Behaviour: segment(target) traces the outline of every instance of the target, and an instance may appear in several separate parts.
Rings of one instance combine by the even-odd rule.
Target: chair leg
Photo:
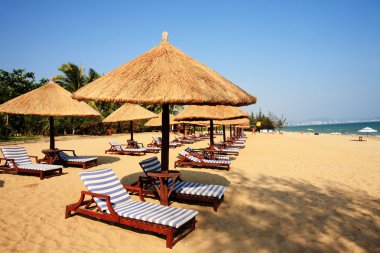
[[[174,231],[170,231],[166,236],[166,247],[172,249],[173,245],[174,235]]]
[[[44,178],[44,171],[40,171],[40,180],[43,180]]]

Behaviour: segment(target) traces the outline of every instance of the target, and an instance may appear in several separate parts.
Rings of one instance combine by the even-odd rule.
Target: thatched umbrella
[[[160,112],[160,113],[155,116],[157,117],[150,119],[147,123],[146,121],[145,126],[155,127],[162,126],[162,112]],[[174,121],[175,116],[171,114],[169,114],[169,124],[171,125],[175,124],[179,124],[178,122]]]
[[[133,121],[138,120],[157,118],[158,116],[154,113],[136,104],[129,104],[127,103],[122,106],[108,116],[108,117],[103,120],[104,123],[108,123],[119,122],[130,121],[131,135],[131,140],[133,140]]]
[[[224,143],[226,141],[225,130],[225,126],[229,125],[230,127],[230,139],[232,136],[232,126],[237,127],[237,125],[249,125],[249,119],[247,118],[242,118],[240,119],[225,120],[219,121],[215,121],[214,123],[215,125],[219,125],[223,126],[223,139]]]
[[[213,120],[220,120],[235,119],[244,118],[249,116],[245,111],[238,107],[218,105],[216,106],[201,106],[193,105],[187,107],[177,115],[175,119],[176,121],[183,120],[206,120],[206,119],[210,120],[210,145],[213,149],[214,141],[213,127],[214,123]],[[222,129],[225,134],[225,127]],[[224,133],[224,142],[225,140],[225,135]]]
[[[67,116],[74,117],[97,117],[102,116],[96,110],[84,102],[80,102],[72,98],[72,94],[51,80],[49,83],[31,91],[6,102],[0,106],[0,113],[11,114],[46,116],[49,116],[50,134],[50,149],[55,149],[54,132],[54,117],[63,117]]]
[[[238,106],[252,104],[256,102],[256,98],[241,89],[237,86],[208,67],[187,55],[172,45],[168,41],[168,34],[164,32],[162,38],[162,42],[157,46],[129,62],[121,66],[90,83],[74,93],[74,98],[81,100],[90,100],[114,102],[126,102],[138,104],[161,104],[163,109],[162,126],[162,147],[161,160],[163,173],[167,173],[169,165],[169,105],[203,104],[214,105],[222,104]],[[167,204],[167,188],[165,182],[161,188],[161,203]]]

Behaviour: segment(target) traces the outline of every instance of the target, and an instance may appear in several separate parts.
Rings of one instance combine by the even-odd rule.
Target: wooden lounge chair
[[[106,150],[105,153],[114,153],[123,155],[127,154],[138,155],[145,155],[146,151],[146,148],[140,147],[142,148],[133,148],[123,147],[126,145],[122,145],[117,142],[109,142],[110,146],[111,146],[110,149]]]
[[[216,145],[214,145],[212,149],[210,148],[204,150],[206,151],[215,152],[213,153],[218,154],[233,155],[238,156],[239,154],[239,149],[237,148],[229,147],[231,148],[226,148]]]
[[[0,168],[0,170],[6,171],[12,173],[38,174],[41,180],[45,178],[45,176],[49,174],[51,175],[62,174],[63,166],[59,165],[39,164],[42,159],[40,159],[36,156],[28,156],[28,155],[24,147],[18,146],[10,146],[6,147],[2,147],[0,148],[4,157],[5,158],[0,158],[0,161],[5,159],[5,165]],[[35,158],[37,163],[32,163],[31,158]]]
[[[160,137],[152,137],[153,139],[152,143],[148,144],[148,147],[162,147],[162,138]],[[169,148],[175,148],[181,146],[181,143],[177,142],[169,142]]]
[[[158,153],[162,150],[160,149],[162,148],[153,146],[144,147],[144,144],[133,140],[127,140],[128,146],[128,148],[144,148],[146,149],[146,153]]]
[[[207,153],[203,151],[205,150],[199,149],[193,149],[189,147],[188,147],[184,150],[189,153],[195,154],[195,156],[200,156],[204,158],[205,159],[211,159],[211,155]],[[229,161],[230,159],[231,158],[227,155],[219,154],[215,154],[213,157],[213,159],[218,160],[225,160]]]
[[[195,227],[197,211],[160,205],[148,202],[142,202],[133,200],[116,176],[112,169],[108,168],[93,171],[81,172],[79,176],[89,191],[82,191],[79,201],[77,203],[66,206],[65,219],[76,213],[103,220],[128,226],[130,227],[165,235],[166,239],[166,247],[172,248],[174,237],[182,233],[187,229],[194,230]],[[85,201],[86,196],[91,198]]]
[[[179,142],[183,144],[193,144],[195,141],[191,139],[187,138],[177,137],[175,137],[174,142]]]
[[[87,169],[91,163],[93,166],[97,166],[97,157],[85,156],[77,156],[74,150],[60,150],[62,151],[58,153],[59,161],[63,163],[63,165],[67,166],[70,165],[78,165],[83,167],[83,169]],[[69,156],[66,152],[72,152],[73,154],[73,156]]]
[[[176,201],[188,202],[203,205],[209,205],[213,206],[213,210],[217,213],[217,210],[224,198],[224,194],[226,187],[221,185],[201,184],[192,182],[184,181],[179,177],[175,180],[169,179],[168,184],[169,189],[173,189],[170,198],[171,200]],[[144,172],[146,176],[144,177],[140,177],[139,180],[135,186],[138,186],[141,191],[134,191],[140,194],[145,195],[158,195],[157,193],[158,189],[154,185],[159,183],[155,178],[148,176],[149,172],[161,172],[161,164],[157,157],[152,157],[142,161],[139,163]],[[139,197],[143,199],[142,195]]]
[[[205,159],[199,156],[196,156],[185,151],[179,153],[180,157],[180,159],[176,161],[174,167],[185,167],[187,166],[192,167],[213,168],[230,170],[230,166],[231,162],[226,160],[217,160]]]

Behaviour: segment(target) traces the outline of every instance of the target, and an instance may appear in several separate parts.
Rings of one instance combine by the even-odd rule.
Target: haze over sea
[[[337,133],[355,135],[366,135],[358,132],[359,130],[364,128],[365,127],[370,127],[378,131],[377,133],[370,133],[370,135],[380,137],[380,122],[361,122],[359,123],[348,123],[332,124],[314,125],[292,126],[288,126],[284,128],[284,131],[289,132],[308,132],[307,128],[308,129],[313,129],[314,131],[312,132],[325,133]]]

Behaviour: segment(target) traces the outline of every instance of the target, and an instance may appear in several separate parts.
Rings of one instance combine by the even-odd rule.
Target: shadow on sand
[[[227,193],[225,203],[221,205],[219,211],[222,216],[201,210],[199,215],[204,217],[198,226],[212,236],[212,247],[207,245],[207,252],[218,253],[228,248],[232,252],[363,252],[380,252],[380,199],[373,198],[363,191],[353,190],[342,190],[327,181],[323,189],[305,181],[264,176],[252,180],[240,173],[230,172],[234,183]],[[221,229],[218,222],[227,217],[223,222],[228,229]],[[224,236],[217,236],[220,232]]]
[[[0,187],[4,187],[4,181],[2,180],[0,180]]]
[[[104,164],[114,163],[120,160],[120,158],[119,157],[111,156],[97,156],[98,158],[98,163],[99,165]]]

